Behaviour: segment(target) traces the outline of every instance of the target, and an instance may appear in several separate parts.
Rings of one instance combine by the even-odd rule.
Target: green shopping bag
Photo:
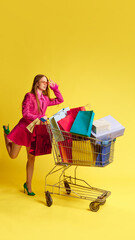
[[[95,113],[92,111],[79,111],[71,128],[70,132],[73,133],[85,136],[90,137],[91,133],[92,127],[93,122]]]

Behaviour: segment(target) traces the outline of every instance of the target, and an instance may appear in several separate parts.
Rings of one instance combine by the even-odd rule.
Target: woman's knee
[[[12,152],[8,155],[10,155],[11,159],[13,159],[17,158],[18,154],[19,153],[15,154],[17,153],[12,153]]]

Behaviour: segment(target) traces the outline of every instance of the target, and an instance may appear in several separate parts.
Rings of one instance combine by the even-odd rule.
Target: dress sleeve
[[[27,93],[24,98],[22,105],[22,114],[25,119],[33,121],[34,120],[37,118],[41,118],[42,115],[40,114],[32,114],[30,110],[31,105],[32,103],[31,94],[29,93]]]
[[[56,105],[62,103],[64,100],[58,88],[58,86],[56,83],[55,86],[51,87],[50,85],[50,87],[53,91],[56,97],[57,98],[51,99],[49,99],[48,107],[49,106]]]

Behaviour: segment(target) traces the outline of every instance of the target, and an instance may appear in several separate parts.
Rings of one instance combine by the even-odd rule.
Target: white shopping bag
[[[49,119],[51,126],[54,137],[56,142],[63,141],[64,141],[64,138],[62,133],[57,122],[62,119],[66,117],[67,115],[67,111],[71,110],[69,108],[69,107],[65,108],[62,109],[58,112],[49,118]]]

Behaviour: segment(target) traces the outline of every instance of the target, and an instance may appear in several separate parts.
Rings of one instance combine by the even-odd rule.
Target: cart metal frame
[[[45,177],[45,192],[46,202],[47,206],[51,206],[53,202],[51,194],[55,194],[59,195],[64,196],[83,199],[91,201],[89,205],[90,210],[94,212],[98,211],[100,206],[101,205],[105,204],[107,197],[112,193],[109,191],[93,187],[84,180],[77,177],[77,170],[78,166],[103,167],[107,165],[113,161],[114,153],[114,149],[115,139],[106,140],[102,141],[94,138],[81,136],[76,134],[72,134],[61,130],[52,128],[50,124],[47,124],[47,128],[49,133],[52,144],[53,155],[55,162],[55,166],[51,170]],[[48,184],[48,177],[55,173],[59,173],[58,181],[53,184]],[[73,176],[67,174],[67,170],[71,168],[71,167],[75,167],[74,168]]]

